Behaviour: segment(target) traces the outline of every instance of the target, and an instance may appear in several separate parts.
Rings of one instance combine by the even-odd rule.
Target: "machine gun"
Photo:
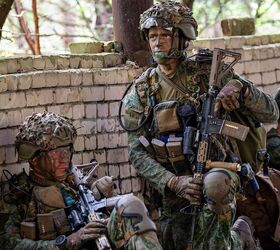
[[[211,162],[212,167],[219,167],[221,162],[213,162],[209,161],[211,148],[211,135],[216,134],[222,134],[244,141],[249,131],[249,128],[240,124],[225,120],[218,117],[217,116],[214,111],[215,101],[218,94],[222,79],[237,62],[241,57],[239,53],[229,51],[215,48],[213,54],[208,91],[202,97],[202,108],[197,117],[197,122],[198,126],[196,128],[192,127],[186,127],[184,131],[184,145],[183,149],[185,156],[189,159],[193,157],[195,153],[192,148],[193,144],[192,141],[196,141],[198,146],[196,159],[195,163],[194,178],[198,179],[202,179],[207,167]],[[183,208],[181,212],[192,215],[191,232],[191,236],[188,243],[188,249],[192,249],[196,215],[197,215],[201,207],[190,203],[190,208]],[[229,162],[222,162],[222,165],[233,164]],[[225,59],[231,58],[231,62],[226,62]],[[236,168],[236,162],[232,167]]]
[[[78,188],[78,200],[74,200],[69,194],[67,194],[66,190],[62,188],[62,193],[66,207],[67,205],[66,211],[70,224],[72,231],[76,231],[91,221],[95,220],[99,220],[104,218],[102,211],[108,208],[113,208],[119,199],[133,195],[133,194],[116,195],[116,196],[109,198],[105,198],[100,200],[96,200],[91,190],[87,186],[90,179],[89,176],[92,176],[94,171],[98,165],[96,161],[95,163],[76,166],[72,165],[70,169],[74,175],[74,179],[76,184]],[[108,239],[107,236],[104,234],[95,240],[98,250],[111,250],[112,248]],[[95,166],[86,174],[81,170],[85,167],[87,167],[91,165]]]

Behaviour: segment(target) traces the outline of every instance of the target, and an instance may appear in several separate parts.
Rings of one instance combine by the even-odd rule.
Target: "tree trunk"
[[[0,17],[0,40],[2,36],[2,28],[4,25],[6,19],[13,3],[15,1],[13,0],[0,0],[0,14],[1,12]]]
[[[141,40],[140,36],[139,25],[139,18],[141,13],[147,9],[153,4],[153,0],[113,0],[112,3],[113,20],[114,32],[114,36],[115,40],[122,43],[123,48],[125,56],[130,60],[135,61],[141,66],[147,65],[150,55],[147,44]]]

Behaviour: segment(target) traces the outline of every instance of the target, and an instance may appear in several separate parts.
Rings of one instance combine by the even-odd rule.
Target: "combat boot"
[[[235,222],[232,228],[233,232],[234,230],[239,235],[242,242],[243,249],[248,250],[260,250],[263,248],[261,248],[258,240],[254,238],[254,236],[253,235],[255,230],[252,222],[250,218],[246,216],[240,216]]]

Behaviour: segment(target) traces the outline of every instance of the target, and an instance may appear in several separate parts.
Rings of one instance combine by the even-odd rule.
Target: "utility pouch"
[[[154,108],[154,112],[155,126],[156,126],[159,133],[160,134],[168,133],[170,132],[179,131],[181,127],[179,119],[177,115],[177,111],[178,103],[177,101],[168,101],[157,104]]]
[[[37,214],[37,222],[39,237],[40,240],[52,240],[56,238],[56,232],[55,230],[53,217],[52,213],[48,213],[46,214]]]
[[[168,157],[166,149],[166,146],[164,142],[155,138],[153,139],[152,139],[151,143],[155,152],[155,156],[157,161],[160,163],[168,163]]]
[[[64,209],[57,209],[59,210],[52,211],[51,214],[53,215],[53,219],[56,230],[58,233],[58,234],[62,235],[67,233],[71,231],[70,225],[66,215]]]
[[[26,239],[36,240],[36,226],[35,219],[29,218],[31,219],[24,220],[26,221],[21,222],[20,227],[20,234],[22,238],[28,238]]]

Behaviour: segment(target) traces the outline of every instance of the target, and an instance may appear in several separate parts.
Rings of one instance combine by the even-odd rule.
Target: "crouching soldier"
[[[24,122],[20,127],[19,132],[16,137],[16,146],[20,159],[28,160],[30,168],[29,174],[23,172],[17,175],[11,175],[8,171],[4,171],[2,176],[7,178],[2,187],[2,199],[0,203],[1,228],[0,243],[0,249],[87,249],[113,249],[121,247],[125,249],[145,249],[161,249],[155,231],[155,226],[148,216],[146,208],[140,199],[132,195],[128,195],[115,199],[113,212],[107,218],[99,211],[95,213],[96,204],[103,199],[114,199],[108,197],[114,195],[112,177],[106,176],[93,182],[91,188],[85,184],[74,185],[70,173],[73,150],[73,145],[77,135],[76,130],[72,123],[68,118],[49,112],[36,113],[26,118]]]

